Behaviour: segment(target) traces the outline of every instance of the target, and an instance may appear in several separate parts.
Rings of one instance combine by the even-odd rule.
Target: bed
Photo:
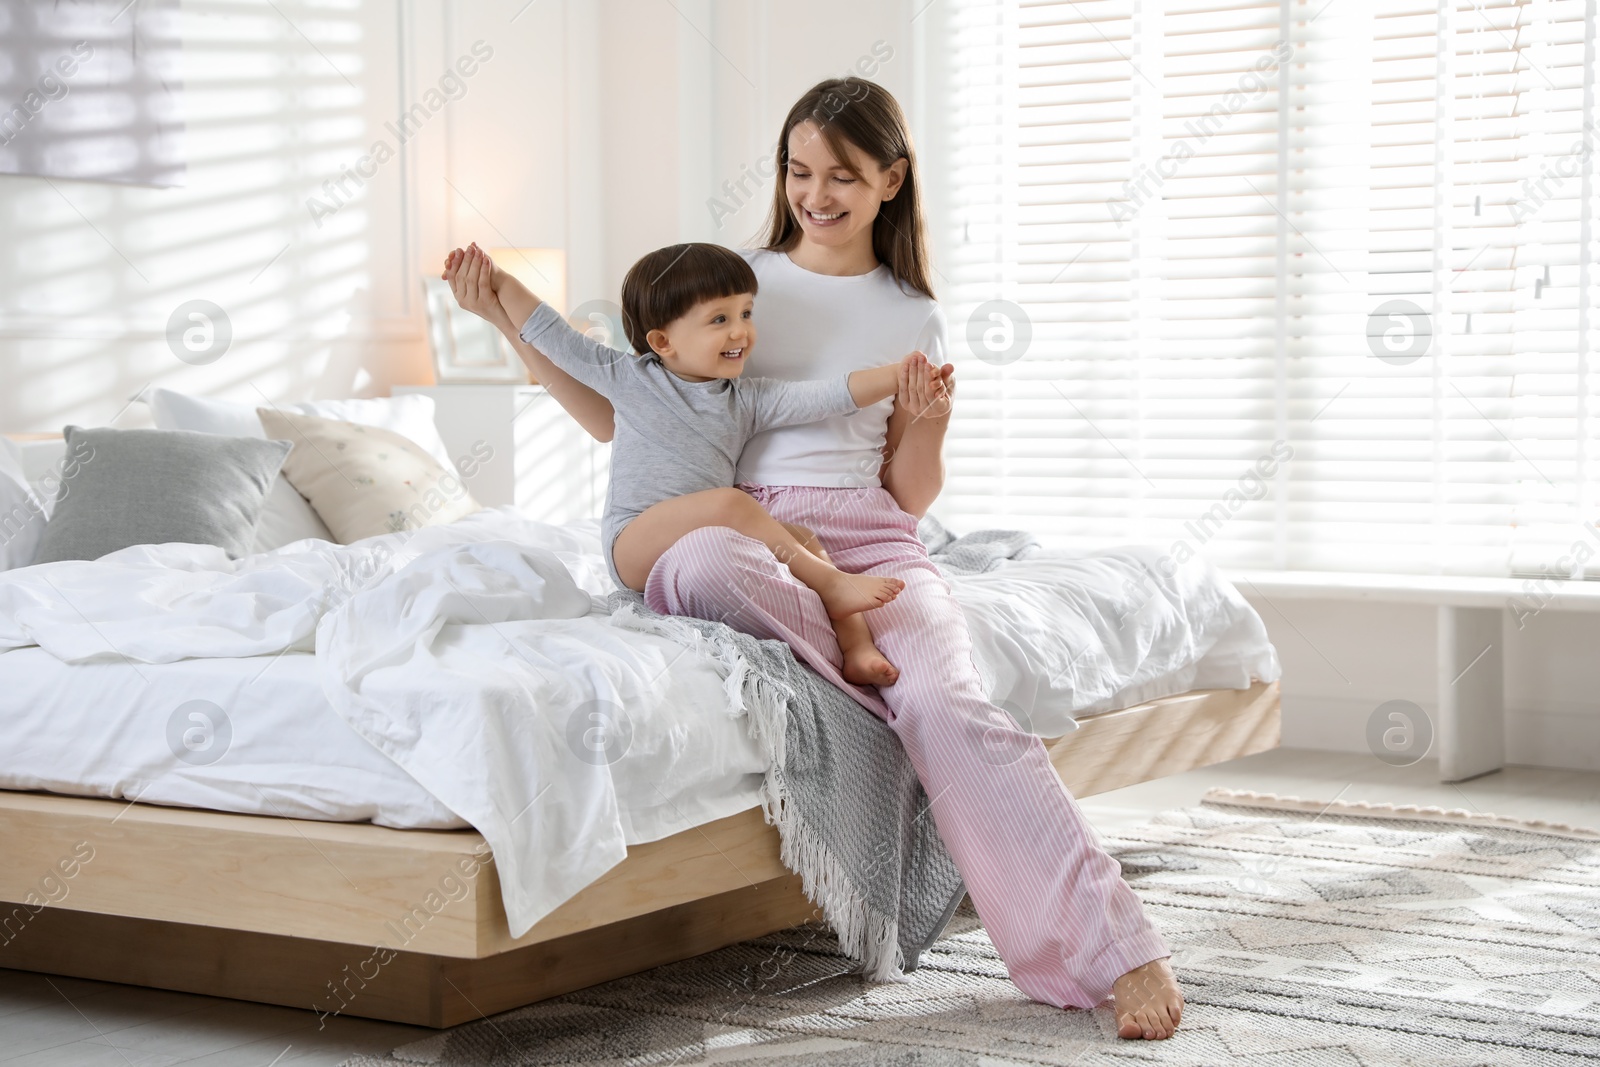
[[[52,625],[36,619],[39,643],[0,639],[0,843],[0,965],[442,1027],[711,950],[816,917],[757,802],[763,760],[727,701],[715,663],[642,633],[615,639],[619,667],[592,686],[623,685],[632,656],[664,667],[635,689],[609,692],[635,715],[630,748],[612,769],[615,849],[566,883],[582,885],[519,932],[485,837],[456,811],[463,806],[420,766],[390,758],[338,714],[323,652],[311,654],[302,634],[276,650],[160,660],[161,633],[141,633],[106,594],[104,615],[90,599]],[[1142,579],[1154,561],[1134,548],[1089,556],[1047,552],[952,582],[974,629],[975,657],[995,700],[1042,738],[1066,785],[1082,797],[1275,747],[1280,727],[1276,660],[1259,620],[1233,589],[1202,564],[1157,589]],[[484,626],[483,641],[537,639],[543,655],[566,639],[587,647],[609,640],[596,524],[549,527],[499,507],[427,535],[445,549],[511,538],[548,549],[592,599],[587,612]],[[225,759],[181,758],[171,730],[192,700],[227,703]],[[110,636],[156,653],[131,661],[79,648]],[[420,558],[417,542],[396,534],[394,565]],[[550,685],[566,686],[583,671],[554,671]]]

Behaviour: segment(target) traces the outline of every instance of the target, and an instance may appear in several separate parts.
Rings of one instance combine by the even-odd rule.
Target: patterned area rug
[[[1391,1065],[1575,1065],[1600,1059],[1600,833],[1431,809],[1380,808],[1213,790],[1198,807],[1170,812],[1108,842],[1172,946],[1189,1003],[1179,1035],[1164,1043],[1118,1041],[1110,1008],[1066,1013],[1027,1000],[1014,985],[968,903],[906,984],[863,985],[824,928],[804,926],[466,1025],[397,1049],[383,1060],[357,1057],[347,1067],[406,1064],[525,1067],[549,1064],[681,1065],[719,1063],[878,1065],[1151,1064],[1387,1067]]]

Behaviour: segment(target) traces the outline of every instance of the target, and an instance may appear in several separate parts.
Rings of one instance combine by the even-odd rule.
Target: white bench
[[[1504,614],[1543,611],[1600,611],[1600,583],[1549,579],[1491,578],[1282,571],[1240,571],[1227,574],[1243,594],[1267,599],[1317,599],[1435,606],[1438,613],[1438,725],[1436,742],[1441,782],[1459,781],[1500,769],[1505,761],[1502,625]]]

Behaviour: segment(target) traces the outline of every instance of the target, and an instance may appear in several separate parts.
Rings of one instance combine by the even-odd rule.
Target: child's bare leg
[[[647,509],[625,526],[613,544],[613,557],[619,575],[631,589],[642,591],[651,569],[664,552],[690,531],[709,526],[728,526],[765,544],[796,578],[818,593],[830,618],[844,618],[888,603],[905,587],[902,580],[874,575],[845,573],[804,548],[795,536],[749,495],[737,489],[727,488],[702,491],[663,501]]]
[[[888,686],[894,684],[898,677],[898,671],[876,646],[864,614],[858,614],[831,621],[843,656],[842,675],[846,680],[858,685]],[[782,523],[804,548],[831,565],[831,559],[816,538],[814,532],[805,527],[789,523]]]

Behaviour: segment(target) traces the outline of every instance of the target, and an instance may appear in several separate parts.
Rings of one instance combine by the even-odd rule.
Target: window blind
[[[1483,574],[1585,572],[1595,493],[1592,338],[1594,35],[1592,0],[1461,3],[1355,0],[1105,0],[1073,3],[957,0],[951,12],[950,224],[942,274],[962,374],[941,511],[960,526],[1020,524],[1068,545],[1154,541],[1177,561],[1201,553],[1220,565]]]

